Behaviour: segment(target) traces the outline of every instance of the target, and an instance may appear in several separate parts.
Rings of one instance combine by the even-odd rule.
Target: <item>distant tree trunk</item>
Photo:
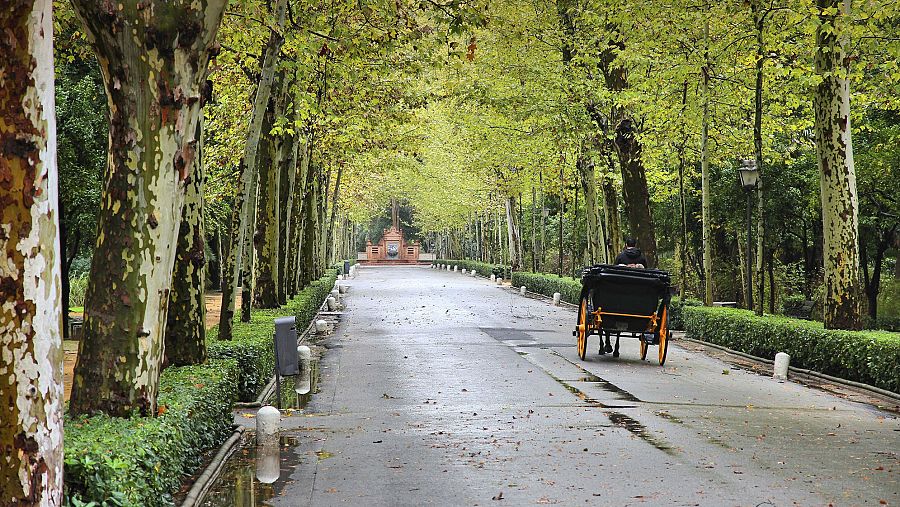
[[[761,0],[752,0],[750,5],[753,16],[757,42],[757,52],[755,66],[754,140],[754,152],[756,165],[761,177],[764,173],[764,162],[762,152],[762,121],[763,107],[762,103],[763,87],[763,75],[766,52],[764,37],[765,12],[762,7]],[[755,275],[757,282],[757,290],[756,311],[757,315],[762,315],[764,310],[765,290],[764,261],[765,241],[763,194],[765,180],[761,178],[756,191],[757,203],[757,241]]]
[[[333,239],[335,223],[338,209],[338,202],[340,187],[344,164],[342,162],[338,167],[334,188],[331,201],[332,207],[330,216],[328,220],[327,245],[325,256],[327,265],[332,263],[337,259],[333,259]],[[399,225],[399,215],[397,218],[397,222]]]
[[[576,165],[580,175],[580,180],[584,195],[585,222],[586,226],[586,241],[588,260],[591,265],[606,261],[604,248],[605,240],[600,233],[600,217],[596,187],[596,181],[593,161],[587,155],[583,155],[578,158]]]
[[[900,225],[895,223],[888,230],[880,230],[876,228],[873,232],[875,246],[874,259],[872,259],[873,270],[869,277],[869,262],[866,242],[861,242],[861,261],[863,272],[864,289],[868,300],[868,314],[873,324],[876,322],[878,311],[878,296],[880,292],[882,271],[884,262],[885,254],[890,247],[892,238]]]
[[[532,185],[531,227],[531,268],[532,272],[538,272],[538,266],[537,262],[538,254],[537,231],[537,224],[536,220],[537,210],[537,196],[535,187]]]
[[[109,102],[109,154],[99,215],[98,232],[85,304],[85,320],[69,407],[72,414],[103,412],[113,416],[129,416],[136,411],[147,416],[155,415],[159,376],[164,352],[164,330],[185,190],[193,170],[197,139],[195,135],[210,58],[219,50],[213,43],[224,10],[225,0],[208,0],[200,10],[191,4],[154,0],[122,0],[115,5],[93,0],[73,0],[73,5],[96,52]]]
[[[256,158],[263,119],[270,96],[283,39],[274,29],[269,36],[260,70],[260,77],[254,101],[242,159],[240,165],[240,178],[237,182],[236,195],[232,218],[232,227],[228,266],[232,268],[230,272],[226,272],[219,329],[219,339],[230,340],[232,337],[233,323],[238,280],[241,279],[242,299],[242,321],[249,321],[252,302],[252,264],[253,260],[252,233],[255,229],[256,196],[258,181]],[[278,31],[284,27],[287,0],[277,0],[273,7]]]
[[[0,132],[0,198],[2,213],[0,220],[0,246],[3,256],[0,265],[0,359],[0,440],[3,450],[0,456],[0,504],[14,506],[61,506],[63,502],[63,355],[60,325],[62,318],[60,241],[59,237],[56,153],[56,131],[54,87],[52,2],[48,0],[21,0],[6,3],[0,11],[0,55],[0,117],[5,126]]]
[[[686,297],[687,273],[687,266],[688,262],[687,253],[687,219],[685,185],[685,153],[687,137],[684,132],[682,126],[682,140],[678,147],[678,153],[679,165],[678,169],[679,203],[680,237],[679,248],[679,279],[680,277],[679,295],[682,300]],[[681,116],[683,126],[683,118],[687,105],[687,98],[688,82],[685,80],[683,84],[682,95],[682,105]]]
[[[291,238],[293,238],[289,245],[291,249],[290,258],[292,263],[291,272],[291,285],[290,294],[292,298],[301,290],[301,273],[302,269],[301,254],[306,216],[305,211],[305,197],[308,190],[309,146],[309,142],[304,136],[301,140],[299,148],[295,192],[296,196],[292,203],[293,214]]]
[[[820,26],[816,33],[815,70],[822,80],[815,90],[813,103],[815,115],[816,149],[820,176],[824,242],[824,278],[825,290],[823,318],[826,329],[860,329],[862,325],[860,310],[860,269],[858,227],[858,202],[850,123],[850,96],[848,75],[850,61],[845,49],[848,36],[841,32],[838,21],[842,16],[850,17],[850,0],[818,0]]]
[[[709,153],[708,146],[709,106],[710,101],[709,94],[709,73],[710,69],[709,46],[709,13],[708,0],[704,0],[705,17],[704,26],[705,61],[701,73],[702,118],[701,145],[701,193],[703,260],[704,284],[704,305],[711,306],[713,302],[713,279],[710,210],[710,184],[708,162]]]
[[[623,118],[616,127],[615,145],[619,157],[623,183],[623,200],[631,231],[647,259],[649,267],[657,267],[656,239],[644,166],[641,158],[642,154],[642,147],[636,136],[636,132],[631,118]]]
[[[284,71],[278,71],[264,116],[256,159],[259,184],[256,212],[256,226],[253,242],[255,252],[254,277],[255,282],[252,286],[253,304],[261,308],[269,309],[279,307],[279,290],[280,280],[279,263],[280,241],[281,195],[281,166],[287,151],[285,147],[289,142],[284,136],[272,134],[272,130],[279,118],[283,116],[286,99],[286,86],[290,84]],[[244,288],[248,285],[245,278]]]
[[[507,225],[510,266],[513,271],[518,271],[522,268],[523,260],[523,256],[520,247],[520,233],[518,219],[516,211],[516,197],[511,195],[506,198],[505,202]]]
[[[623,243],[619,219],[618,194],[613,181],[609,177],[603,176],[602,187],[604,195],[604,210],[606,222],[608,225],[608,258],[612,262],[623,247]],[[607,153],[607,161],[610,174],[614,173],[615,169],[615,163],[611,153]]]
[[[547,241],[546,221],[548,213],[548,210],[546,206],[546,195],[544,191],[542,173],[539,173],[540,195],[541,216],[540,217],[540,234],[538,258],[538,271],[541,271],[544,267],[546,261],[545,256]]]
[[[299,146],[301,142],[301,135],[298,131],[288,136],[283,146],[286,152],[280,165],[280,188],[284,190],[280,191],[279,247],[278,262],[279,266],[280,280],[278,295],[279,304],[284,305],[291,296],[291,287],[293,279],[293,267],[291,261],[291,254],[293,250],[290,244],[296,239],[292,234],[293,223],[296,219],[294,204],[294,198],[297,173],[300,166],[298,162]],[[300,117],[296,107],[291,104],[291,115],[296,122]],[[292,92],[289,87],[288,93]]]
[[[565,188],[564,165],[560,163],[560,206],[558,215],[559,219],[558,236],[558,257],[557,276],[563,276],[563,263],[564,247],[563,236],[565,213]]]
[[[172,276],[172,289],[169,294],[169,306],[165,334],[164,366],[181,366],[205,363],[207,356],[206,344],[205,301],[205,278],[206,264],[205,251],[204,196],[203,140],[202,114],[197,126],[197,137],[199,141],[194,172],[188,179],[179,231],[177,239],[175,263]]]
[[[319,171],[317,166],[310,165],[309,169],[308,190],[304,199],[304,223],[300,273],[301,271],[301,282],[300,287],[305,287],[315,278],[314,274],[316,261],[316,230],[319,224],[318,220],[319,216],[317,208],[317,202]]]
[[[223,282],[224,272],[224,265],[223,261],[225,256],[225,251],[223,247],[222,234],[222,230],[218,229],[215,234],[215,243],[217,259],[216,266],[217,273],[215,286],[221,291]]]

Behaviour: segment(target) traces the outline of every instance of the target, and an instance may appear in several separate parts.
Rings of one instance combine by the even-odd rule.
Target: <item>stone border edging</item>
[[[797,373],[829,381],[834,383],[856,388],[871,392],[891,399],[900,402],[900,394],[867,384],[837,377],[822,373],[817,371],[789,366],[789,371],[793,373]],[[713,348],[754,361],[772,365],[775,361],[734,350],[714,343],[685,337],[680,338],[682,340]]]
[[[230,457],[245,432],[245,427],[236,424],[231,435],[222,445],[210,463],[195,481],[179,507],[193,507],[199,504],[203,500],[207,493],[209,488],[218,477],[224,466],[225,461]]]

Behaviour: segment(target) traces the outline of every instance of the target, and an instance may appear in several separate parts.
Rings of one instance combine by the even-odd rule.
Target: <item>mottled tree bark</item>
[[[642,147],[636,136],[636,132],[631,118],[623,118],[616,127],[615,147],[619,157],[622,178],[623,200],[630,230],[648,261],[648,267],[657,267],[657,249],[655,233],[652,215],[650,209],[650,201],[644,165],[641,158],[642,154]]]
[[[317,167],[310,164],[308,178],[308,189],[303,200],[304,209],[303,240],[301,247],[300,283],[300,287],[304,287],[310,283],[314,278],[316,249],[316,230],[318,227],[317,190],[319,177]]]
[[[241,278],[242,300],[242,320],[249,321],[252,302],[252,265],[253,255],[252,232],[255,228],[256,193],[258,180],[256,159],[263,118],[272,88],[276,66],[283,41],[280,33],[272,31],[265,48],[263,60],[260,71],[260,78],[252,110],[240,171],[231,223],[231,233],[229,255],[227,265],[231,270],[225,273],[219,331],[219,339],[228,340],[232,339],[233,322],[238,279]],[[273,8],[278,31],[284,27],[286,12],[286,0],[277,0]]]
[[[335,261],[333,253],[334,235],[334,230],[338,209],[338,201],[343,170],[343,163],[340,163],[338,169],[331,201],[332,208],[328,224],[328,228],[326,236],[326,241],[325,262],[329,265]],[[395,219],[399,225],[399,212],[395,206],[395,212],[397,215]]]
[[[523,261],[523,257],[520,245],[520,230],[519,223],[516,211],[516,196],[508,196],[505,200],[505,205],[507,228],[507,242],[509,250],[509,263],[512,270],[517,271],[522,268]]]
[[[601,220],[596,187],[596,179],[593,161],[587,155],[583,155],[578,158],[576,165],[580,175],[580,180],[584,194],[587,238],[586,242],[588,259],[591,265],[601,262],[606,262],[605,247],[606,242],[600,230],[600,224]]]
[[[57,202],[56,131],[54,88],[52,2],[48,0],[19,0],[6,3],[0,11],[0,55],[0,151],[0,298],[0,430],[0,505],[21,506],[60,506],[63,502],[63,442],[62,409],[63,405],[61,263]]]
[[[704,288],[704,305],[711,306],[713,302],[713,279],[710,210],[710,184],[708,164],[708,141],[709,107],[710,100],[709,93],[709,74],[710,68],[709,45],[709,23],[708,16],[709,6],[708,1],[704,1],[704,9],[706,16],[704,23],[704,42],[705,46],[704,59],[704,65],[701,70],[702,125],[701,130],[701,200]]]
[[[282,114],[285,103],[283,86],[286,82],[284,72],[280,71],[278,75],[265,112],[256,160],[259,183],[256,213],[256,227],[253,242],[255,254],[254,273],[254,284],[247,284],[245,278],[244,287],[252,287],[253,304],[261,308],[271,309],[279,306],[278,288],[280,283],[279,262],[278,258],[280,250],[279,220],[281,213],[281,164],[285,151],[283,147],[286,140],[283,136],[273,134],[272,130],[277,120]]]
[[[757,167],[761,177],[764,172],[764,164],[762,152],[762,122],[763,106],[762,102],[764,69],[766,50],[764,38],[764,26],[766,13],[761,4],[761,0],[751,0],[750,5],[753,18],[757,42],[757,50],[755,66],[754,121],[753,133],[754,141],[754,155]],[[765,276],[764,265],[765,231],[764,227],[763,186],[765,181],[761,178],[756,190],[757,217],[756,222],[757,243],[755,265],[755,276],[757,284],[755,307],[757,315],[763,315],[765,303]],[[774,293],[770,296],[774,299]]]
[[[860,329],[862,325],[860,299],[858,221],[858,202],[850,123],[849,57],[846,52],[847,37],[839,23],[847,22],[842,17],[850,15],[850,0],[818,0],[820,24],[816,34],[815,70],[823,81],[815,88],[814,101],[816,148],[820,178],[824,242],[824,277],[825,293],[823,315],[825,327],[832,329]]]
[[[299,167],[298,160],[299,147],[302,137],[299,131],[288,135],[283,147],[287,151],[282,160],[279,186],[283,190],[280,194],[279,245],[278,261],[279,265],[280,280],[278,296],[280,304],[285,305],[290,293],[293,279],[292,265],[290,261],[292,252],[291,243],[295,238],[292,234],[293,223],[296,219],[294,204],[294,195],[296,187],[296,178]],[[292,106],[290,117],[298,120],[297,108]]]
[[[292,205],[294,218],[292,224],[293,231],[291,235],[293,239],[290,244],[292,265],[291,278],[291,296],[296,295],[301,289],[302,249],[305,220],[306,215],[304,211],[305,197],[308,190],[309,146],[308,140],[303,137],[299,149],[299,163],[297,168],[296,185],[296,195]]]
[[[205,173],[202,163],[203,148],[202,117],[197,128],[197,139],[200,140],[193,174],[188,179],[177,242],[165,336],[165,354],[164,366],[181,366],[205,363],[207,357],[206,342],[206,332],[205,279],[206,271],[204,205],[203,193]]]
[[[193,1],[123,0],[118,3],[77,0],[72,2],[96,51],[110,105],[109,155],[99,217],[98,233],[86,298],[84,331],[74,378],[70,409],[75,414],[100,412],[125,417],[136,411],[144,415],[155,415],[158,380],[163,358],[163,337],[185,189],[193,171],[197,140],[195,134],[209,59],[218,51],[214,41],[226,2],[222,0]]]

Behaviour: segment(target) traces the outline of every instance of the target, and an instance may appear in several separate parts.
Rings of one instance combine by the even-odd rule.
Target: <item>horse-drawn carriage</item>
[[[666,271],[599,264],[586,268],[582,275],[582,286],[577,325],[573,335],[577,337],[577,350],[580,358],[585,359],[588,339],[594,333],[601,337],[600,354],[612,351],[614,358],[619,356],[619,340],[622,335],[636,337],[640,340],[640,353],[642,361],[646,357],[649,346],[658,346],[659,365],[665,364],[669,336],[668,319],[671,290],[669,275]],[[615,349],[610,344],[612,335],[616,337]],[[607,343],[604,348],[603,338]]]

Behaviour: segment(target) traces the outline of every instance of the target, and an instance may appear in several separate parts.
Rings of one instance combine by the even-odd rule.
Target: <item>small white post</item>
[[[272,436],[264,439],[258,443],[256,450],[257,454],[256,461],[256,476],[260,483],[267,484],[271,484],[277,481],[280,476],[280,443],[277,436]]]
[[[337,276],[337,280],[341,281],[344,280],[344,275],[342,274],[340,274]]]
[[[328,324],[326,320],[322,319],[320,319],[315,321],[315,330],[317,334],[322,334],[326,332],[328,328]]]
[[[257,428],[257,439],[261,440],[274,435],[277,435],[280,428],[280,420],[281,416],[280,412],[276,407],[269,405],[260,408],[257,412],[256,418]]]
[[[300,370],[298,378],[295,381],[295,392],[300,395],[304,395],[309,393],[311,389],[311,382],[310,377],[311,373],[310,369],[311,357],[311,351],[308,346],[300,345],[297,349],[300,365]]]
[[[340,290],[337,288],[333,288],[330,293],[331,297],[334,297],[336,300],[339,299],[340,295]]]
[[[503,279],[502,277],[498,277],[497,279],[496,277],[496,281],[498,285],[502,285],[503,281]]]
[[[335,311],[337,308],[337,304],[336,300],[333,296],[329,296],[326,300],[328,310],[331,311]]]
[[[476,277],[477,273],[476,270],[472,270],[470,273],[470,274],[472,277]]]
[[[458,271],[458,265],[456,265],[453,267],[453,271],[456,272]]]
[[[338,288],[340,294],[346,294],[348,290],[348,286],[346,285],[339,285]]]
[[[555,306],[559,306],[560,304],[561,299],[561,295],[558,291],[553,294],[553,305]]]
[[[467,273],[467,269],[465,268],[462,269],[462,274],[466,274]]]
[[[520,295],[525,296],[526,294],[526,285],[525,287],[524,285],[520,287]]]
[[[774,375],[773,375],[776,380],[783,381],[787,379],[790,356],[786,353],[780,352],[775,355],[774,370]]]
[[[497,281],[496,280],[496,276],[495,274],[491,274],[490,280],[493,282]]]

